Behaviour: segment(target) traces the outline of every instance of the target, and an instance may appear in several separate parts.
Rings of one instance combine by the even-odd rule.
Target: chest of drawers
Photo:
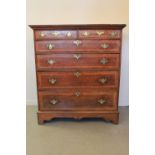
[[[30,25],[34,32],[35,61],[36,63],[37,88],[38,102],[38,121],[40,125],[45,121],[57,118],[73,118],[77,119],[94,117],[98,118],[102,118],[106,120],[111,121],[116,124],[118,123],[118,118],[119,114],[118,109],[118,98],[119,92],[120,70],[121,49],[122,35],[122,29],[126,26],[123,24],[114,24],[112,25],[104,24],[98,25]]]

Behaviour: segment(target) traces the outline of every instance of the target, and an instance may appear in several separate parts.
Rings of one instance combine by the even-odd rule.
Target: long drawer
[[[48,111],[53,110],[116,110],[117,106],[117,92],[115,91],[109,91],[107,92],[97,88],[98,89],[94,89],[88,88],[90,89],[64,89],[48,91],[40,91],[39,94],[39,106],[40,110],[44,110]]]
[[[38,55],[36,56],[37,64],[37,70],[58,70],[69,69],[67,70],[74,69],[95,69],[119,69],[119,54],[52,54],[48,55]]]
[[[80,71],[74,72],[68,71],[66,72],[38,72],[38,87],[40,90],[43,89],[57,88],[70,87],[68,88],[75,87],[73,88],[78,87],[105,87],[110,88],[119,86],[118,85],[118,72],[116,71]]]
[[[60,53],[74,53],[76,52],[74,51],[83,53],[87,52],[91,53],[92,52],[98,53],[99,52],[118,53],[120,53],[120,41],[118,40],[53,40],[49,41],[36,41],[35,44],[36,53],[55,53],[53,52]]]

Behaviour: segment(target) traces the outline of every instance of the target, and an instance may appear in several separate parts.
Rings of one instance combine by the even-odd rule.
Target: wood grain
[[[80,46],[76,46],[76,44],[74,42],[77,40],[53,40],[51,41],[36,41],[35,43],[36,53],[48,53],[46,52],[55,53],[72,53],[74,50],[74,54],[76,52],[86,53],[84,52],[90,53],[95,51],[96,53],[99,52],[120,53],[120,41],[118,40],[80,40],[81,42],[82,43],[78,45]],[[50,44],[54,46],[53,49],[48,49],[48,47]],[[109,46],[106,48],[102,48],[102,44],[103,45],[106,44]]]
[[[118,124],[119,118],[119,112],[117,111],[95,111],[91,110],[93,111],[64,111],[66,112],[62,111],[56,111],[48,112],[40,111],[36,114],[38,114],[38,123],[41,124],[45,123],[45,121],[49,121],[55,118],[73,118],[79,120],[83,118],[102,118],[104,120],[113,122],[114,124]]]
[[[109,39],[111,40],[112,38],[112,40],[116,39],[120,39],[121,37],[121,31],[119,30],[82,30],[78,31],[79,40],[80,39],[93,39],[98,40]]]
[[[38,71],[55,70],[61,70],[65,69],[68,70],[72,69],[77,70],[75,69],[82,70],[94,70],[98,69],[105,70],[118,70],[119,68],[119,54],[79,54],[73,53],[75,54],[58,54],[42,55],[38,55],[36,56],[37,60],[37,69]]]
[[[56,111],[54,110],[117,110],[117,92],[115,91],[107,91],[109,92],[99,89],[97,89],[95,90],[91,88],[87,89],[77,89],[73,90],[67,89],[66,88],[60,92],[40,91],[39,94],[39,98],[40,110],[47,111],[52,110]],[[101,99],[103,101],[104,99],[104,103],[100,103]],[[51,101],[55,100],[54,105]],[[77,92],[79,92],[79,96],[76,95]]]
[[[98,30],[100,29],[104,30],[108,29],[115,30],[121,30],[127,25],[125,24],[69,24],[71,25],[67,24],[65,25],[28,25],[34,30],[89,30],[87,29]]]
[[[39,90],[43,89],[60,88],[66,87],[68,88],[77,87],[75,88],[82,87],[100,87],[105,88],[114,87],[118,87],[118,72],[116,71],[99,71],[93,72],[95,71],[89,72],[91,71],[85,72],[84,71],[78,72],[66,72],[60,71],[62,72],[38,72],[38,86]],[[52,84],[48,81],[50,80],[53,79],[57,81],[53,84]],[[106,82],[104,83],[100,82],[101,79],[106,79]],[[78,77],[74,74],[78,73],[80,74],[79,77]]]
[[[39,31],[41,30],[36,30],[35,33],[35,40],[50,40],[52,39],[56,40],[63,39],[68,39],[66,40],[71,39],[76,39],[77,37],[77,31],[69,30],[71,31],[66,30],[62,30],[56,31],[53,30],[49,31],[51,30],[45,31],[46,30]]]
[[[35,56],[36,70],[37,84],[38,106],[38,123],[42,125],[45,121],[57,118],[72,118],[76,119],[89,118],[102,118],[106,120],[111,121],[116,124],[118,124],[119,115],[118,108],[119,85],[120,79],[121,56],[122,34],[122,29],[127,25],[123,24],[87,24],[83,25],[29,25],[34,31],[34,42]]]

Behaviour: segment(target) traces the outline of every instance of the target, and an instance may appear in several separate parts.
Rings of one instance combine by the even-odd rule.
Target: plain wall
[[[129,92],[128,88],[129,82],[129,54],[128,56],[129,50],[129,45],[128,12],[128,0],[27,0],[27,24],[26,30],[27,36],[26,40],[27,56],[26,60],[27,62],[26,67],[27,75],[26,80],[27,95],[26,93],[27,104],[33,105],[37,103],[36,78],[34,57],[33,32],[27,25],[34,25],[40,24],[38,25],[53,24],[127,24],[127,27],[123,31],[122,55],[122,63],[121,74],[120,89],[119,106],[125,106],[129,104]]]

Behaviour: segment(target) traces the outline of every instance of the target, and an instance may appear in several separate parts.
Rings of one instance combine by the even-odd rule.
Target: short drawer
[[[118,85],[118,72],[116,71],[80,71],[72,72],[70,71],[64,72],[60,71],[62,72],[39,72],[37,73],[38,77],[38,87],[40,90],[45,89],[56,88],[71,87],[69,88],[76,87],[106,87],[108,88],[113,87],[117,87]]]
[[[89,88],[91,89],[65,89],[49,91],[50,92],[44,91],[40,91],[39,94],[39,109],[42,110],[48,111],[49,110],[91,110],[116,110],[117,108],[117,92],[115,91],[106,91],[106,92],[100,89],[95,89]]]
[[[121,37],[121,31],[119,30],[82,30],[78,32],[79,34],[79,39],[120,39]]]
[[[72,31],[66,30],[55,31],[51,30],[50,31],[46,30],[48,31],[43,30],[45,31],[41,30],[43,31],[36,30],[35,33],[35,40],[46,40],[55,39],[53,40],[62,39],[76,39],[77,37],[77,31],[74,31],[70,30]]]
[[[48,55],[38,55],[36,56],[37,64],[37,70],[52,70],[75,69],[81,69],[79,70],[86,69],[92,69],[90,70],[97,69],[106,69],[104,70],[113,69],[119,69],[119,54],[52,54]]]
[[[82,53],[91,52],[100,52],[115,53],[119,53],[120,51],[120,41],[118,40],[53,40],[51,41],[36,41],[35,44],[35,48],[37,53],[56,53],[75,53],[75,51],[78,52]]]

